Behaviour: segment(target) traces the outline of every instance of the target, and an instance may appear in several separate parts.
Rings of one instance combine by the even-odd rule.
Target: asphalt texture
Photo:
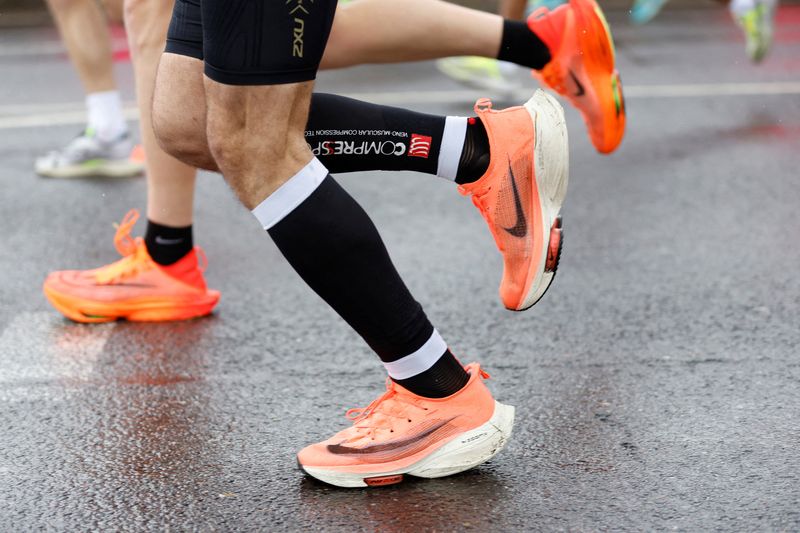
[[[564,210],[565,246],[558,274],[547,296],[529,312],[515,314],[502,309],[496,294],[502,262],[475,208],[442,179],[409,173],[363,173],[338,178],[374,218],[402,276],[461,359],[480,361],[493,376],[489,383],[497,398],[518,408],[513,439],[496,459],[463,475],[369,490],[340,490],[306,479],[295,466],[296,450],[345,426],[344,410],[365,405],[383,390],[384,371],[362,341],[299,280],[249,213],[238,205],[220,177],[205,174],[198,184],[195,239],[208,253],[208,284],[222,291],[222,300],[212,317],[180,323],[79,325],[62,318],[41,295],[41,283],[51,269],[95,267],[115,260],[111,224],[132,207],[145,208],[145,180],[43,180],[32,173],[33,157],[67,141],[81,125],[4,126],[0,131],[2,229],[0,240],[0,530],[530,531],[571,530],[797,531],[800,527],[800,277],[800,99],[797,91],[769,91],[776,83],[800,80],[800,11],[793,7],[782,12],[773,54],[758,68],[746,61],[741,37],[723,9],[671,10],[645,28],[629,28],[622,12],[611,13],[621,73],[630,90],[628,135],[618,153],[605,158],[592,151],[577,112],[567,109],[571,140],[571,184]],[[81,89],[63,53],[35,53],[35,46],[56,41],[51,30],[8,30],[0,34],[2,119],[48,112],[64,104],[80,111]],[[349,94],[400,93],[414,109],[445,114],[469,114],[463,88],[442,77],[430,63],[322,73],[318,89]],[[118,64],[118,80],[127,99],[132,99],[130,64]],[[753,94],[721,94],[731,87],[756,83]],[[676,83],[707,89],[674,95]],[[647,87],[673,87],[660,96]]]

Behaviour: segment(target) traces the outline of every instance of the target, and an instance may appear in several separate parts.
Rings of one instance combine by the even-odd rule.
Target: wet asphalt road
[[[53,34],[36,29],[2,33],[0,42],[8,53],[0,57],[0,129],[2,237],[0,247],[0,530],[270,530],[368,531],[681,530],[790,531],[800,529],[800,278],[800,93],[768,94],[776,83],[800,80],[800,10],[784,10],[774,55],[758,69],[745,62],[740,37],[723,10],[670,11],[645,30],[628,28],[621,13],[612,14],[623,76],[630,90],[628,136],[618,154],[603,158],[592,152],[577,114],[568,109],[572,148],[570,193],[564,211],[566,245],[555,285],[540,304],[522,315],[504,311],[495,297],[501,262],[478,214],[445,182],[423,175],[366,173],[340,179],[372,215],[409,286],[462,360],[479,359],[494,377],[489,383],[499,400],[518,406],[515,436],[493,461],[461,476],[370,490],[337,490],[305,479],[294,466],[296,449],[345,425],[344,409],[368,403],[382,388],[383,370],[365,346],[288,268],[266,235],[215,175],[204,176],[198,188],[196,238],[209,255],[208,283],[224,293],[215,315],[185,323],[77,325],[58,316],[39,291],[49,269],[96,266],[114,259],[111,224],[132,207],[144,208],[144,180],[46,180],[30,172],[34,156],[66,140],[80,125],[9,127],[7,117],[48,114],[62,102],[80,111],[81,91],[63,56],[30,52],[29,43],[52,42]],[[347,93],[401,92],[410,107],[440,113],[468,113],[462,90],[426,64],[397,67],[368,67],[321,75],[319,89]],[[716,96],[740,83],[760,83],[752,95]],[[129,64],[118,65],[123,92],[131,99]],[[674,83],[707,88],[677,97]],[[669,95],[655,96],[644,86],[658,86]]]

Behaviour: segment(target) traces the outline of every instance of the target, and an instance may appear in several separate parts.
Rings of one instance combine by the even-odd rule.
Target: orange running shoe
[[[50,303],[60,312],[74,321],[86,323],[107,322],[122,318],[133,321],[166,321],[188,319],[209,314],[219,300],[220,295],[218,291],[207,289],[203,274],[204,269],[197,257],[205,258],[199,246],[174,264],[164,267],[151,260],[142,238],[133,239],[129,234],[139,215],[136,210],[131,210],[118,227],[114,240],[117,249],[124,258],[104,267],[83,271],[59,271],[51,273],[44,283],[43,290]]]
[[[504,260],[504,271],[499,291],[502,302],[510,310],[521,311],[533,306],[543,295],[551,283],[559,262],[562,244],[561,221],[558,215],[566,193],[568,181],[568,140],[563,110],[555,98],[538,89],[525,105],[498,111],[491,110],[491,102],[486,99],[480,100],[475,104],[475,109],[487,132],[490,148],[490,164],[485,174],[478,181],[458,187],[462,194],[471,194],[473,202],[486,221]]]
[[[587,125],[592,143],[600,153],[612,153],[619,145],[624,135],[626,118],[623,92],[619,74],[615,67],[615,52],[612,36],[600,7],[592,0],[570,0],[569,4],[563,5],[552,11],[545,7],[538,8],[527,19],[528,27],[543,40],[550,50],[552,59],[541,71],[531,71],[543,84],[564,96],[580,111]]]
[[[487,461],[500,451],[511,436],[515,408],[496,402],[482,381],[490,376],[474,363],[466,367],[471,379],[460,391],[446,398],[432,399],[418,396],[387,378],[387,391],[365,408],[348,410],[346,417],[354,421],[352,426],[339,432],[327,440],[308,446],[298,453],[298,464],[308,474],[322,481],[340,487],[359,487],[388,485],[401,482],[405,474],[427,478],[443,477],[470,469]]]

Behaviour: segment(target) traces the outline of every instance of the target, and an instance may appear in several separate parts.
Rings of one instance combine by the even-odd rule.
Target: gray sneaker
[[[132,159],[131,154],[134,147],[128,132],[109,142],[100,140],[88,128],[59,151],[53,151],[42,157],[38,158],[35,163],[35,171],[42,176],[60,178],[91,177],[131,177],[144,173],[144,162],[138,159]]]

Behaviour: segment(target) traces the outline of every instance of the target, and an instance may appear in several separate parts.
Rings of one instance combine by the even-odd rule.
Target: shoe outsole
[[[592,140],[598,152],[608,154],[616,150],[624,136],[626,115],[624,95],[619,74],[615,67],[615,52],[612,34],[601,9],[594,0],[571,0],[577,27],[590,29],[581,33],[579,39],[579,47],[586,59],[585,68],[590,73],[593,89],[604,108],[602,112],[605,121],[607,117],[614,115],[621,123],[617,128],[604,128],[605,134],[612,133],[600,142]],[[591,132],[591,124],[586,123]]]
[[[144,164],[141,162],[128,160],[126,161],[106,161],[94,166],[76,165],[54,168],[37,168],[36,173],[43,177],[64,179],[87,178],[129,178],[138,176],[144,174]]]
[[[539,301],[552,283],[560,258],[562,231],[562,222],[559,213],[567,192],[569,173],[569,144],[563,108],[552,96],[538,89],[533,97],[524,105],[535,126],[534,149],[534,158],[535,178],[541,214],[540,228],[543,233],[540,255],[541,260],[531,266],[535,270],[530,277],[530,281],[525,294],[517,306],[508,307],[514,311],[524,311],[529,309]],[[553,249],[558,249],[555,259],[548,261]]]
[[[45,286],[43,290],[46,297],[53,307],[71,320],[82,323],[100,323],[111,322],[122,319],[134,322],[154,322],[187,320],[202,317],[210,314],[219,301],[220,293],[209,289],[205,298],[190,304],[177,304],[173,302],[154,301],[123,304],[117,304],[113,307],[90,301],[78,299],[65,295]]]
[[[513,427],[515,408],[495,401],[495,410],[489,421],[475,429],[463,433],[454,438],[426,457],[404,468],[366,473],[356,473],[340,470],[306,466],[298,462],[298,466],[307,474],[319,480],[334,486],[345,488],[371,487],[398,484],[408,476],[427,478],[438,478],[456,474],[468,470],[488,461],[498,453],[510,439]]]

